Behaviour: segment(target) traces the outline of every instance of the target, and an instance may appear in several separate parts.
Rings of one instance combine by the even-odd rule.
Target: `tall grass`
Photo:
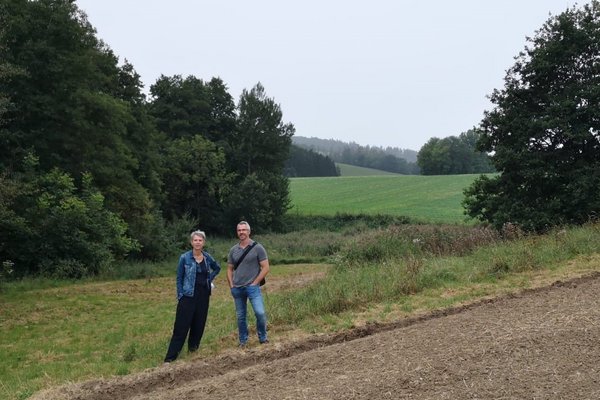
[[[312,219],[302,216],[287,216],[285,233],[252,234],[252,238],[266,247],[270,261],[275,264],[305,263],[331,261],[342,249],[345,244],[376,228],[383,228],[395,225],[407,224],[409,220],[401,216],[337,214],[333,216],[323,216]],[[236,243],[236,239],[209,238],[207,250],[220,261],[224,262],[230,247]]]
[[[340,254],[345,263],[375,263],[391,259],[399,259],[408,256],[412,257],[425,256],[463,255],[480,246],[501,240],[499,233],[489,228],[481,227],[472,227],[460,225],[394,225],[389,227],[362,232],[351,240],[346,243]]]
[[[342,251],[336,266],[325,279],[307,288],[277,296],[271,303],[271,315],[274,324],[298,323],[312,315],[337,314],[351,310],[363,310],[370,305],[387,301],[397,301],[425,290],[451,286],[467,286],[480,283],[496,281],[512,274],[553,269],[577,257],[600,253],[600,223],[566,230],[556,230],[542,236],[532,236],[506,241],[486,230],[477,230],[470,236],[465,230],[453,228],[447,231],[430,228],[427,236],[421,226],[410,236],[393,228],[375,233],[375,240],[361,242]],[[421,242],[410,242],[416,232],[421,233]]]

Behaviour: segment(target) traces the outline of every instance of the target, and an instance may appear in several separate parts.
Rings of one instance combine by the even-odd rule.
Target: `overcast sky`
[[[485,110],[491,107],[487,96],[496,88],[502,88],[505,71],[514,64],[514,58],[525,46],[527,36],[532,36],[549,17],[575,5],[575,1],[555,0],[439,0],[420,1],[392,0],[306,0],[290,2],[279,0],[224,0],[204,1],[182,0],[76,0],[79,7],[86,12],[99,37],[107,43],[121,60],[127,59],[141,76],[147,91],[160,75],[192,75],[206,81],[219,76],[228,87],[236,102],[243,89],[250,89],[258,82],[262,83],[268,95],[281,105],[285,121],[294,124],[298,136],[333,139],[373,146],[389,146],[417,150],[432,137],[456,136],[478,124]]]

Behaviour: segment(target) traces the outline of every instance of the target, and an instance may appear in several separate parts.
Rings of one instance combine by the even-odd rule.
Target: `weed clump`
[[[386,260],[408,258],[415,258],[429,256],[447,256],[451,255],[460,256],[466,255],[480,246],[498,242],[501,238],[500,234],[491,228],[450,225],[395,225],[382,229],[366,232],[357,236],[354,241],[342,248],[340,255],[344,264],[382,262]]]

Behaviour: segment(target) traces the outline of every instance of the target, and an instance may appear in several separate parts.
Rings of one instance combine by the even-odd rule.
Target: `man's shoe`
[[[268,344],[269,342],[269,340],[267,339],[263,340],[265,341],[260,341],[260,344]]]
[[[247,347],[247,343],[245,341],[244,343],[240,343],[238,344],[238,348],[239,348],[243,349]]]

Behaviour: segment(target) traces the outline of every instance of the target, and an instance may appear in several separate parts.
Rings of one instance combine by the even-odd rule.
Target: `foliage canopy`
[[[0,262],[14,265],[15,276],[37,273],[75,277],[97,273],[114,259],[126,257],[160,259],[173,254],[182,231],[200,228],[212,233],[232,232],[239,218],[248,219],[260,232],[275,228],[288,206],[288,183],[282,172],[294,130],[293,124],[283,122],[281,109],[260,84],[243,93],[237,106],[225,85],[218,77],[206,82],[195,77],[161,76],[150,89],[150,98],[146,99],[140,77],[127,59],[122,63],[108,46],[96,37],[96,31],[73,0],[5,0],[0,3],[0,218]],[[39,251],[44,257],[27,257]],[[33,243],[37,244],[36,251],[29,250]]]
[[[437,138],[431,138],[420,150],[417,156],[417,162],[423,175],[450,175],[495,172],[487,154],[476,150],[476,143],[478,139],[478,134],[476,130],[471,130],[461,133],[458,137],[452,136],[441,139]]]
[[[482,177],[466,190],[464,204],[469,215],[499,227],[508,222],[521,225],[524,229],[540,231],[556,225],[582,223],[595,216],[600,208],[600,3],[595,0],[581,8],[573,7],[547,21],[518,56],[514,65],[506,74],[504,89],[494,91],[490,98],[495,107],[486,113],[480,127],[482,136],[478,144],[480,150],[493,154],[492,162],[500,174],[494,178]]]

